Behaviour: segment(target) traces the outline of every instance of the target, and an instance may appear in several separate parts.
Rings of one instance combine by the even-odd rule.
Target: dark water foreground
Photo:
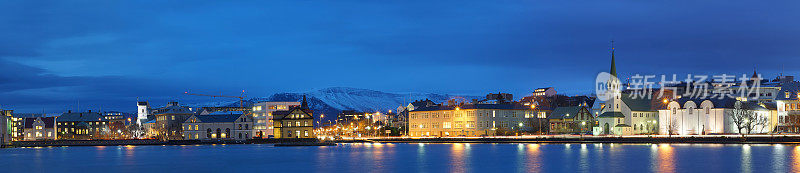
[[[123,146],[14,148],[0,149],[0,172],[207,172],[486,172],[800,172],[800,145],[778,144],[554,144],[467,144],[463,143],[449,144],[362,144],[354,143],[335,146],[305,147],[275,147],[269,144],[251,145]]]

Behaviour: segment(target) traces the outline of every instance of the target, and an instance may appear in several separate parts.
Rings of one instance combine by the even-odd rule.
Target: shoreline
[[[540,136],[538,137],[458,137],[436,138],[403,138],[399,137],[379,138],[363,138],[347,139],[328,141],[320,141],[314,138],[308,139],[261,139],[239,140],[172,140],[168,141],[151,139],[135,140],[66,140],[44,141],[15,141],[8,145],[3,147],[7,148],[30,147],[54,147],[77,146],[127,146],[131,145],[136,146],[159,145],[204,145],[227,144],[268,144],[291,143],[319,143],[323,142],[344,143],[455,143],[560,143],[616,143],[639,144],[800,144],[800,136],[755,136],[749,137],[716,136],[706,137],[700,136],[678,137],[662,137],[658,136],[642,137],[617,137],[605,136],[601,137],[593,136],[578,137],[574,136]]]

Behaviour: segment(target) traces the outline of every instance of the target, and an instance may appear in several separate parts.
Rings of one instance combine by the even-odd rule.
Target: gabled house
[[[54,140],[58,139],[56,131],[57,126],[56,125],[56,117],[37,117],[35,118],[24,118],[24,130],[23,140],[29,141],[44,140]]]
[[[276,111],[272,113],[273,117],[274,135],[275,138],[316,138],[313,131],[314,123],[313,111],[309,109],[305,96],[304,95],[300,107],[293,107],[286,111]]]
[[[160,108],[153,111],[154,116],[156,121],[155,128],[158,133],[157,136],[160,138],[172,140],[180,139],[184,139],[183,133],[181,127],[183,122],[185,122],[187,118],[194,114],[196,114],[188,107],[179,105],[178,102],[169,102],[166,107]]]
[[[570,107],[559,107],[555,109],[552,113],[550,117],[548,117],[550,126],[550,132],[553,133],[569,134],[576,133],[583,133],[590,132],[595,123],[594,118],[592,114],[586,106],[572,106]]]

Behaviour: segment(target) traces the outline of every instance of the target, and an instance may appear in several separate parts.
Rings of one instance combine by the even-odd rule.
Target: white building
[[[800,82],[793,81],[791,82],[786,82],[778,93],[778,97],[776,99],[777,115],[776,119],[777,119],[775,126],[777,127],[776,132],[800,133]]]
[[[261,102],[253,105],[252,109],[254,122],[252,132],[251,134],[254,134],[254,138],[266,138],[274,136],[274,132],[273,119],[272,113],[276,111],[284,111],[289,110],[290,107],[294,106],[298,106],[302,103],[298,102]]]
[[[534,90],[533,95],[533,96],[544,97],[551,97],[556,95],[557,93],[553,87],[549,87],[545,88],[538,88]]]
[[[732,111],[737,103],[741,103],[743,109],[751,111],[758,116],[762,116],[767,118],[769,122],[774,121],[773,112],[766,105],[755,102],[744,102],[731,98],[723,99],[709,99],[697,100],[683,99],[669,102],[667,109],[659,110],[659,134],[695,135],[714,134],[739,134],[738,129],[732,118]],[[769,124],[756,126],[751,133],[767,133],[772,131],[774,122]]]
[[[139,101],[141,102],[137,102],[137,124],[142,125],[142,123],[144,123],[148,121],[148,118],[151,112],[151,110],[148,102],[144,101]]]
[[[37,117],[35,118],[25,118],[24,121],[23,140],[29,141],[42,140],[57,140],[57,135],[56,130],[57,126],[55,122],[57,117]]]
[[[612,77],[607,82],[607,89],[609,92],[608,100],[604,102],[596,101],[591,111],[599,115],[596,119],[597,123],[593,130],[593,135],[622,135],[645,134],[652,134],[656,133],[657,127],[657,107],[659,106],[652,95],[647,95],[641,96],[636,93],[630,94],[621,92],[621,82],[615,77],[617,76],[613,51],[612,52],[612,60],[610,73]]]

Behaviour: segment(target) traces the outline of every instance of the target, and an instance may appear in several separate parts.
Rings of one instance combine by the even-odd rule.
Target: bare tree
[[[142,126],[137,123],[133,123],[127,127],[127,131],[131,134],[131,138],[137,139],[143,137],[144,133],[145,135],[145,130]]]
[[[677,129],[680,129],[680,125],[678,124],[678,120],[677,116],[671,116],[669,122],[670,120],[670,123],[668,129],[669,130],[668,135],[671,136],[671,135],[676,133],[680,130]]]
[[[765,127],[769,124],[769,120],[767,116],[760,116],[751,110],[744,109],[741,102],[737,101],[734,106],[734,109],[731,110],[731,118],[733,123],[735,124],[738,131],[743,137],[747,134],[751,134],[754,130],[760,132]]]
[[[769,120],[767,116],[761,116],[755,113],[753,113],[754,116],[749,126],[748,127],[748,133],[752,133],[754,131],[757,133],[762,133],[764,130],[764,128],[768,128],[769,122]]]

